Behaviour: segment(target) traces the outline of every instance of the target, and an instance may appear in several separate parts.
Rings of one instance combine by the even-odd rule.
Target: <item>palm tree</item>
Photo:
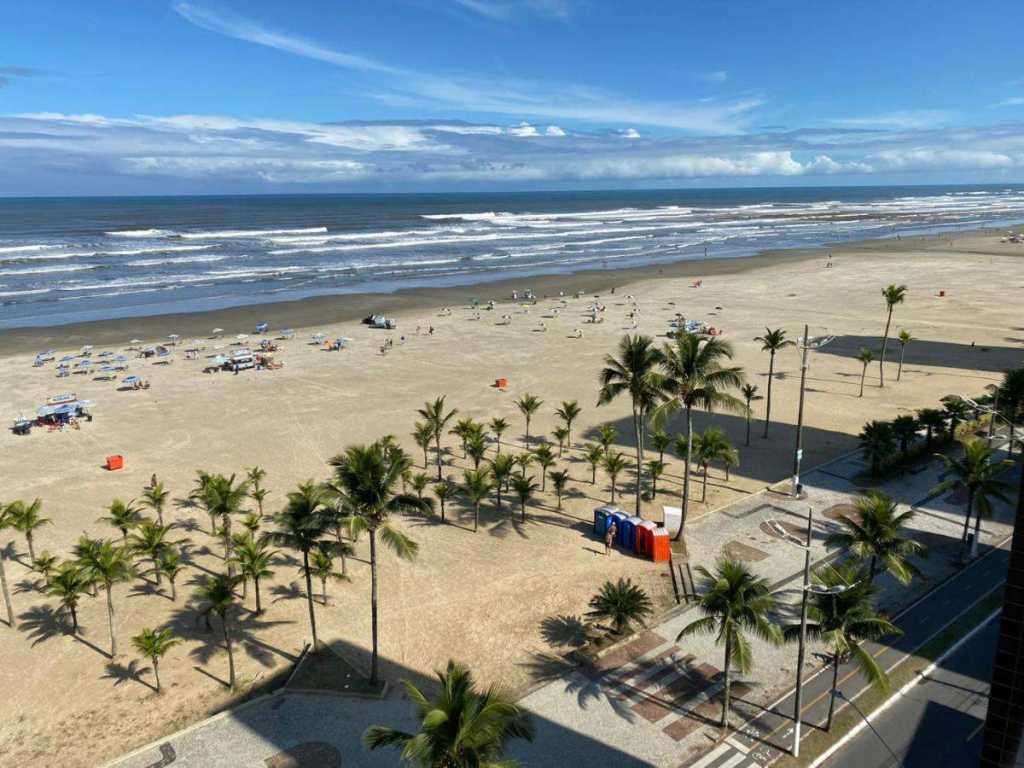
[[[606,581],[597,594],[593,596],[589,602],[590,610],[586,613],[587,618],[597,621],[608,620],[612,623],[610,634],[621,637],[629,629],[633,621],[646,627],[646,618],[653,613],[653,604],[645,591],[629,579],[619,577],[617,583]]]
[[[950,436],[956,437],[957,428],[960,423],[968,420],[971,416],[971,409],[960,395],[946,395],[940,401],[943,406],[944,415],[949,422],[949,432]]]
[[[530,438],[530,425],[533,417],[544,402],[532,394],[526,393],[516,401],[516,405],[524,417],[525,421],[525,445],[529,448]]]
[[[887,345],[892,316],[895,305],[899,304],[904,302],[906,293],[908,289],[906,285],[899,285],[891,284],[882,290],[882,294],[885,300],[887,308],[887,319],[883,337],[879,361],[880,365],[880,387],[884,387],[884,365]]]
[[[57,565],[58,558],[44,549],[31,563],[30,570],[39,575],[44,585],[49,579]]]
[[[63,609],[71,616],[72,624],[72,634],[78,634],[78,618],[77,611],[81,596],[86,593],[88,586],[88,579],[79,563],[68,561],[61,564],[47,580],[46,591],[48,595],[57,599]]]
[[[592,471],[592,485],[596,484],[596,473],[597,469],[603,462],[607,452],[603,446],[598,444],[590,444],[587,448],[584,457],[591,467]]]
[[[470,457],[473,461],[475,469],[479,469],[480,463],[485,457],[487,449],[486,435],[481,429],[470,434],[467,439],[466,445],[466,449]]]
[[[1012,370],[1006,371],[998,390],[998,399],[1001,404],[1000,409],[1009,421],[1009,442],[1008,453],[1012,458],[1015,444],[1015,425],[1024,413],[1024,368],[1019,368]]]
[[[560,408],[555,409],[555,413],[562,421],[566,430],[566,444],[571,450],[572,446],[572,429],[573,423],[580,414],[581,410],[576,400],[562,401]]]
[[[255,611],[257,616],[263,613],[261,602],[260,582],[261,578],[269,578],[273,573],[271,566],[277,551],[269,548],[269,542],[265,539],[256,539],[251,534],[236,540],[233,550],[233,559],[239,570],[239,576],[244,584],[251,580],[254,586],[255,600]]]
[[[898,334],[898,338],[900,346],[900,352],[897,378],[897,382],[901,381],[902,370],[906,346],[911,342],[916,340],[909,331],[905,329],[901,329]]]
[[[439,482],[442,478],[441,439],[448,424],[457,414],[457,408],[446,412],[445,400],[447,396],[441,395],[431,402],[426,402],[422,408],[418,409],[418,413],[431,428],[434,441],[437,467],[437,478]]]
[[[598,442],[604,451],[608,451],[611,445],[617,439],[618,431],[615,427],[609,424],[603,424],[598,427]]]
[[[171,546],[164,550],[158,564],[161,574],[167,578],[171,589],[171,598],[172,602],[176,602],[176,579],[184,569],[184,565],[180,551],[175,547]]]
[[[243,519],[242,524],[243,526],[250,535],[255,536],[260,530],[262,523],[262,513],[256,512],[247,514]],[[259,493],[265,493],[265,489],[260,489]],[[255,490],[250,493],[251,496],[257,492]]]
[[[867,367],[874,359],[873,353],[870,349],[862,347],[855,358],[862,364],[862,371],[860,383],[860,389],[858,397],[863,397],[866,375]]]
[[[246,475],[248,482],[252,490],[262,490],[262,482],[265,478],[267,473],[262,467],[256,465],[246,469]]]
[[[490,472],[486,470],[465,470],[463,477],[463,489],[474,505],[474,532],[478,531],[480,507],[484,499],[490,494],[492,488]]]
[[[847,562],[837,565],[830,565],[813,574],[813,581],[820,589],[810,591],[808,609],[809,621],[806,626],[806,638],[824,643],[828,649],[833,672],[830,703],[825,729],[831,731],[838,680],[839,667],[844,659],[851,658],[869,682],[883,692],[889,689],[888,677],[871,654],[860,645],[864,640],[877,640],[887,635],[902,634],[899,629],[873,608],[873,597],[879,589],[863,579],[863,575],[856,563]],[[800,625],[786,627],[785,634],[788,641],[800,637]]]
[[[892,456],[896,447],[896,439],[892,425],[888,422],[875,420],[867,423],[862,430],[859,436],[860,445],[865,457],[869,460],[871,473],[876,476],[880,474],[882,467]]]
[[[925,408],[917,411],[917,417],[919,424],[926,429],[926,449],[930,450],[933,443],[933,437],[936,431],[940,433],[945,429],[946,421],[943,411],[933,408]]]
[[[232,540],[231,533],[231,523],[232,517],[242,511],[242,506],[249,495],[251,485],[249,480],[240,481],[236,484],[236,474],[227,477],[218,474],[210,477],[205,489],[204,499],[207,511],[213,520],[218,518],[222,521],[221,532],[223,537],[224,557],[229,563],[229,575],[232,571],[233,567],[230,561]]]
[[[552,430],[552,435],[558,445],[558,455],[560,459],[563,456],[565,444],[571,434],[569,429],[563,425]]]
[[[513,472],[515,464],[514,456],[507,454],[497,454],[490,463],[490,472],[494,480],[494,488],[496,495],[496,508],[500,511],[502,507],[501,495],[503,486],[507,486],[509,479]]]
[[[34,532],[43,526],[52,523],[49,519],[42,516],[42,501],[39,497],[29,504],[22,501],[16,501],[9,503],[7,512],[11,520],[11,527],[24,535],[27,543],[30,560],[35,561],[34,540]]]
[[[327,584],[329,580],[340,581],[345,581],[349,578],[340,572],[334,571],[333,567],[334,561],[334,556],[329,550],[317,549],[313,551],[311,559],[311,569],[313,576],[320,580],[322,588],[322,604],[326,606],[328,602]]]
[[[416,473],[411,476],[409,483],[417,497],[422,499],[425,491],[430,484],[430,478],[424,473]]]
[[[170,495],[170,491],[165,488],[162,482],[157,482],[155,485],[145,488],[142,495],[140,504],[152,510],[156,514],[159,525],[164,525],[163,514],[167,499]]]
[[[569,474],[567,470],[549,471],[549,475],[552,480],[557,500],[557,509],[562,510],[562,499],[569,480]]]
[[[134,498],[126,503],[119,499],[114,499],[107,509],[108,515],[98,518],[97,522],[106,522],[121,532],[123,542],[127,542],[129,530],[139,523],[141,516],[135,504]]]
[[[91,541],[88,546],[82,546],[82,541],[77,549],[82,564],[86,570],[85,577],[105,588],[108,614],[108,621],[111,643],[111,658],[117,657],[116,615],[112,595],[113,586],[118,583],[129,581],[134,575],[130,553],[127,548],[117,546],[110,540]]]
[[[543,493],[546,489],[546,483],[545,479],[547,471],[556,461],[550,446],[546,444],[542,444],[533,450],[534,461],[541,467],[541,478],[542,476],[541,489]]]
[[[471,418],[464,418],[457,421],[455,425],[448,433],[460,438],[463,454],[463,458],[466,458],[467,441],[476,428],[476,422]]]
[[[423,421],[416,421],[412,435],[417,445],[423,452],[423,465],[425,470],[428,466],[429,462],[429,449],[434,439],[434,428],[429,422]]]
[[[670,446],[672,441],[670,436],[661,428],[655,429],[651,436],[651,444],[653,449],[658,452],[658,461],[664,463],[664,455]]]
[[[212,613],[220,617],[229,666],[229,689],[234,692],[236,685],[236,678],[233,651],[233,644],[230,629],[230,616],[236,602],[235,588],[238,582],[239,577],[227,573],[214,576],[207,576],[198,591],[198,596],[206,604],[201,614],[208,617]]]
[[[761,351],[769,352],[770,359],[764,430],[762,438],[767,438],[769,429],[772,398],[772,388],[774,376],[774,363],[776,354],[784,348],[795,346],[795,342],[786,338],[786,331],[780,328],[774,330],[766,327],[766,332],[763,336],[755,337],[753,341],[761,343]]]
[[[605,357],[605,366],[599,374],[600,388],[598,400],[598,407],[611,403],[621,394],[628,393],[631,401],[634,432],[636,444],[636,463],[637,479],[635,497],[635,513],[638,517],[641,512],[641,488],[642,484],[644,432],[648,414],[661,398],[663,379],[658,369],[662,361],[662,354],[655,346],[652,338],[640,335],[632,336],[626,334],[620,341],[618,348],[618,358],[611,355]]]
[[[733,358],[732,346],[717,337],[706,337],[689,333],[680,333],[671,344],[664,346],[665,389],[668,399],[653,412],[655,424],[661,425],[672,414],[680,410],[685,410],[685,450],[682,498],[682,521],[674,539],[679,540],[683,536],[688,510],[690,470],[692,459],[693,426],[692,413],[694,407],[700,407],[710,412],[717,408],[742,412],[743,402],[728,392],[741,386],[743,382],[742,368],[724,366],[722,362]]]
[[[781,630],[769,617],[777,608],[767,580],[756,576],[741,562],[722,557],[717,563],[713,574],[701,565],[697,569],[706,582],[704,592],[697,598],[697,606],[703,616],[684,627],[677,637],[677,642],[683,638],[697,634],[716,634],[715,645],[724,645],[724,694],[720,726],[727,727],[730,708],[731,674],[733,663],[742,674],[748,672],[754,664],[748,633],[774,644],[782,642]]]
[[[501,453],[501,437],[509,429],[509,424],[507,420],[503,418],[493,418],[490,422],[489,426],[492,433],[494,433],[496,440],[496,449],[497,453]]]
[[[210,519],[211,527],[210,532],[212,536],[217,536],[217,523],[215,514],[210,511],[210,506],[209,493],[215,476],[203,470],[196,470],[196,477],[195,484],[189,494],[189,500],[203,508],[207,513]]]
[[[383,747],[401,748],[401,760],[426,768],[515,768],[518,762],[501,758],[507,743],[513,739],[533,740],[534,730],[528,715],[515,704],[513,698],[492,687],[482,692],[478,691],[469,669],[449,660],[446,670],[436,672],[440,690],[432,702],[410,681],[403,681],[408,697],[414,704],[421,724],[419,732],[415,735],[379,725],[371,726],[363,736],[363,744],[371,750]]]
[[[166,540],[171,528],[148,519],[143,519],[137,526],[135,531],[127,543],[128,548],[133,554],[147,557],[151,560],[157,588],[161,587],[162,574],[158,565],[164,551],[171,543]]]
[[[900,452],[906,456],[910,443],[917,435],[919,424],[916,418],[908,414],[902,414],[894,419],[891,425],[893,435],[899,444]]]
[[[534,455],[530,452],[526,452],[515,455],[513,460],[515,464],[519,469],[520,476],[525,476],[527,470],[532,463],[534,463]]]
[[[715,461],[723,461],[728,465],[736,463],[736,451],[726,437],[723,431],[717,427],[710,426],[702,433],[694,436],[693,447],[703,471],[702,496],[701,503],[706,502],[706,490],[710,464]]]
[[[395,487],[408,464],[408,457],[389,450],[379,441],[368,446],[353,446],[329,461],[336,472],[331,488],[351,514],[348,520],[351,536],[356,539],[361,532],[368,532],[370,545],[372,653],[370,681],[377,683],[379,661],[378,620],[377,538],[403,560],[414,560],[419,546],[403,533],[391,525],[389,517],[391,512],[403,509],[413,509],[428,512],[432,511],[432,501],[405,494],[395,494]],[[443,398],[439,398],[441,407],[438,412],[443,411]]]
[[[657,482],[664,473],[666,468],[665,462],[661,460],[649,460],[646,464],[647,473],[651,481],[651,498],[655,500],[657,493]]]
[[[753,412],[751,406],[752,402],[758,401],[764,398],[758,394],[759,389],[757,385],[747,383],[740,386],[740,391],[745,404],[746,435],[745,442],[746,447],[750,445],[751,423]]]
[[[10,592],[6,576],[6,568],[5,563],[7,546],[0,546],[0,591],[2,591],[7,615],[7,622],[9,627],[15,628],[16,624]],[[0,502],[0,532],[14,527],[13,522],[10,505],[6,505]]]
[[[536,483],[533,480],[533,476],[523,476],[514,477],[512,484],[516,494],[520,502],[522,523],[526,523],[526,507],[537,487]]]
[[[603,468],[610,478],[611,492],[610,503],[615,504],[616,492],[617,478],[626,465],[626,460],[623,454],[617,451],[610,451],[605,454],[602,462]]]
[[[1010,484],[998,479],[998,475],[1013,462],[994,460],[994,451],[983,439],[962,442],[963,453],[961,458],[953,459],[941,454],[936,454],[946,466],[947,478],[933,489],[933,493],[941,493],[951,489],[961,489],[966,492],[965,519],[960,547],[959,560],[963,564],[968,531],[972,514],[976,512],[974,538],[971,545],[971,558],[976,557],[981,518],[991,514],[992,500],[1008,501]]]
[[[308,480],[287,495],[287,505],[273,519],[279,529],[264,534],[264,542],[296,550],[302,553],[302,568],[305,579],[307,603],[312,639],[312,649],[318,649],[318,641],[312,584],[311,553],[315,550],[338,552],[338,542],[327,537],[333,526],[333,515],[330,506],[331,495],[325,486]]]
[[[159,629],[144,628],[142,632],[132,638],[132,643],[135,649],[144,657],[152,662],[157,694],[161,692],[161,685],[159,673],[159,664],[162,657],[174,646],[180,643],[180,639],[174,637],[171,628]]]
[[[446,503],[454,497],[456,489],[455,485],[449,481],[445,480],[432,486],[434,493],[438,500],[440,507],[441,518],[442,522],[446,522]]]
[[[262,519],[264,514],[264,504],[269,491],[264,488],[254,489],[249,492],[249,497],[257,503],[257,511],[258,519]]]
[[[856,516],[840,515],[838,519],[844,530],[830,534],[826,540],[826,546],[838,548],[867,563],[869,582],[873,583],[876,574],[881,570],[887,571],[902,584],[907,585],[915,575],[920,575],[919,569],[908,560],[910,556],[924,554],[924,546],[905,535],[905,526],[916,516],[912,510],[898,514],[896,502],[882,492],[873,492],[858,498],[855,503]]]

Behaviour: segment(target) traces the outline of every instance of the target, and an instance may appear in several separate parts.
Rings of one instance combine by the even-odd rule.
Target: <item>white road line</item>
[[[691,764],[688,768],[707,768],[731,751],[731,747],[727,744],[723,743],[703,757],[702,759],[695,763]],[[741,753],[740,757],[744,757]]]

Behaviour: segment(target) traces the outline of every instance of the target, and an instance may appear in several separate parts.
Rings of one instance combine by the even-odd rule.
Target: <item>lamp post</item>
[[[797,427],[792,480],[792,495],[798,498],[800,486],[800,468],[802,457],[802,433],[806,376],[809,365],[809,355],[810,351],[821,348],[832,340],[832,336],[809,338],[809,326],[805,324],[804,333],[800,343],[802,354]]]
[[[994,408],[982,405],[970,398],[960,395],[956,395],[960,400],[976,410],[986,413],[993,417],[989,427],[988,438],[990,444],[993,434],[992,422],[995,418],[999,418],[1009,426],[1008,457],[1012,458],[1013,456],[1015,423],[1004,416]]]

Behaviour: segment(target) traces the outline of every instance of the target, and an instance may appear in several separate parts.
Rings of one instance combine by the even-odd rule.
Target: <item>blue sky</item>
[[[237,2],[222,0],[96,2],[10,0],[6,5],[0,44],[0,195],[572,188],[1010,182],[1024,181],[1024,60],[1020,55],[1019,0],[965,3],[948,0],[884,2],[757,1],[444,0]]]

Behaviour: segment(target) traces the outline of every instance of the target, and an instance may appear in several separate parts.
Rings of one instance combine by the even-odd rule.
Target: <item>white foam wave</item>
[[[42,288],[40,289],[31,289],[11,291],[0,291],[0,297],[12,297],[32,295],[39,295],[51,292],[51,289],[47,288]]]
[[[214,247],[213,245],[165,245],[130,249],[102,251],[98,253],[113,256],[130,256],[154,253],[190,252],[208,250]]]
[[[15,253],[23,253],[34,252],[57,248],[60,246],[56,246],[47,244],[30,244],[28,245],[4,246],[0,246],[0,254]]]
[[[167,230],[155,229],[151,228],[149,229],[125,230],[105,232],[106,235],[112,237],[135,238],[156,238],[174,236],[174,232]]]
[[[92,264],[87,265],[60,265],[44,267],[36,267],[5,269],[0,270],[0,275],[6,275],[10,276],[19,275],[45,274],[50,273],[81,271],[95,269],[98,265]]]
[[[285,229],[205,231],[185,233],[178,235],[183,239],[226,239],[255,238],[279,235],[306,235],[327,232],[327,227],[316,227]]]
[[[208,255],[210,256],[200,256],[169,258],[144,259],[127,262],[124,266],[135,267],[148,267],[171,264],[196,263],[216,262],[221,261],[228,257],[222,256]]]

